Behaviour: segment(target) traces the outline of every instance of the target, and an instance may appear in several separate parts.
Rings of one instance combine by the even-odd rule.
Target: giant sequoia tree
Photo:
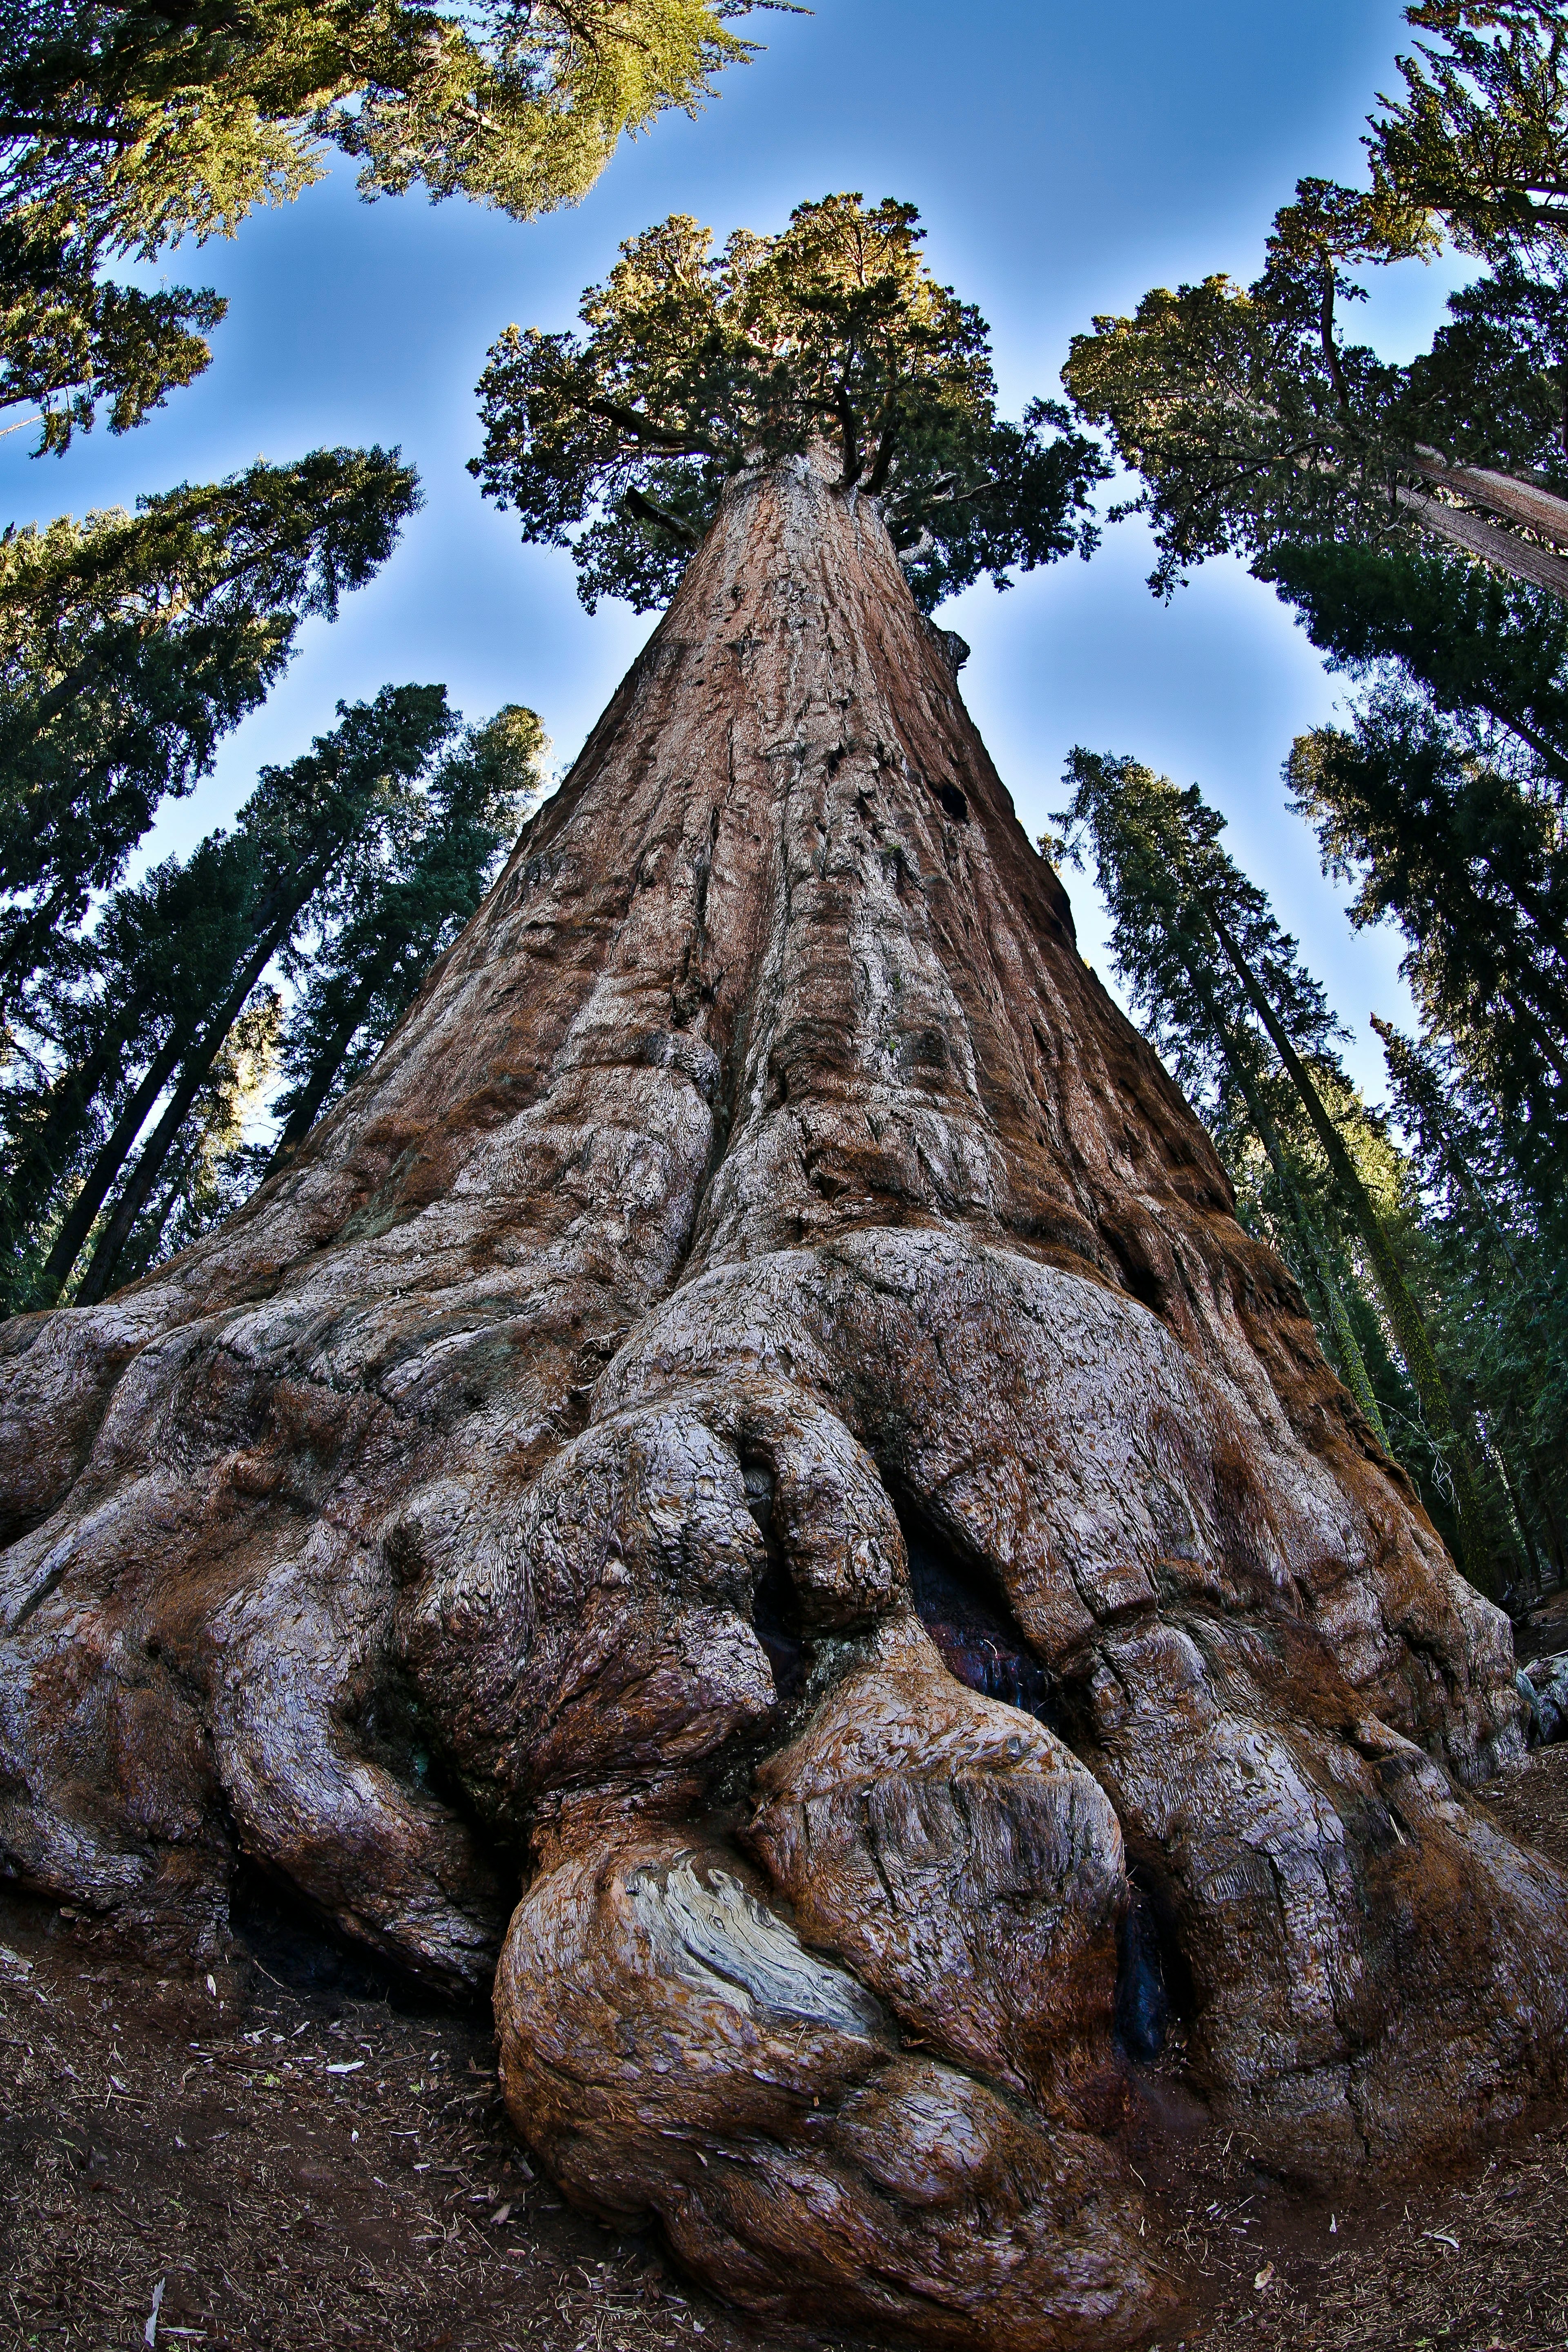
[[[1293,1283],[1235,1221],[1222,1169],[1171,1082],[1080,961],[1060,884],[1029,845],[957,696],[949,643],[918,614],[881,515],[832,452],[737,470],[650,646],[384,1054],[229,1223],[117,1297],[5,1328],[0,1838],[14,1875],[156,1936],[221,1940],[235,1869],[249,1856],[345,1932],[439,1983],[494,1983],[507,2101],[539,2159],[574,2199],[616,2221],[656,2216],[682,2261],[752,2309],[1000,2347],[1126,2344],[1167,2307],[1121,2142],[1167,2001],[1181,2016],[1185,2083],[1270,2161],[1322,2171],[1443,2147],[1555,2077],[1563,2044],[1568,1888],[1461,1793],[1521,1744],[1507,1625],[1462,1580],[1322,1361]]]

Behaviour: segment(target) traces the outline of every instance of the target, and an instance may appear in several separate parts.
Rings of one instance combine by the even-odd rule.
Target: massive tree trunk
[[[507,2096],[521,2130],[569,2195],[611,2218],[654,2214],[693,2269],[753,2310],[1008,2347],[1120,2344],[1164,2308],[1120,2140],[1169,2008],[1191,2089],[1277,2163],[1316,2169],[1448,2147],[1552,2079],[1564,2027],[1564,1885],[1458,1793],[1521,1745],[1507,1624],[1467,1586],[1321,1357],[1290,1278],[1235,1222],[1222,1168],[1177,1092],[1078,956],[1061,886],[1029,845],[959,698],[944,641],[917,615],[875,506],[800,463],[739,479],[663,622],[574,767],[377,1064],[254,1202],[218,1233],[114,1300],[5,1328],[6,1640],[0,1647],[0,1837],[22,1879],[156,1931],[222,1937],[231,1873],[247,1855],[352,1935],[437,1979],[494,1982]]]

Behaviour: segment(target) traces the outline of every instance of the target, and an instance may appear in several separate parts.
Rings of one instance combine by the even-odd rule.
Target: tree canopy
[[[1400,59],[1405,97],[1383,100],[1369,134],[1370,186],[1356,190],[1309,176],[1274,222],[1261,277],[1244,289],[1224,276],[1147,294],[1131,317],[1101,317],[1073,343],[1064,379],[1082,415],[1109,428],[1122,460],[1143,478],[1132,509],[1149,514],[1159,553],[1151,585],[1167,594],[1191,564],[1232,551],[1269,578],[1282,549],[1304,541],[1349,538],[1376,548],[1432,535],[1557,594],[1568,593],[1568,215],[1556,194],[1568,184],[1568,92],[1562,5],[1450,6],[1408,7],[1407,19],[1447,37]],[[1483,257],[1486,274],[1452,299],[1450,320],[1414,363],[1396,367],[1344,331],[1366,268],[1431,256],[1447,239]]]
[[[1560,805],[1524,790],[1484,739],[1436,715],[1417,698],[1390,683],[1363,701],[1350,730],[1324,727],[1297,740],[1286,769],[1298,805],[1318,830],[1325,867],[1355,884],[1349,916],[1358,927],[1394,919],[1408,942],[1403,965],[1430,1038],[1446,1038],[1511,1138],[1523,1171],[1543,1201],[1557,1194],[1568,1175],[1568,858],[1563,850]]]
[[[1311,641],[1339,667],[1364,679],[1400,670],[1439,713],[1481,715],[1512,735],[1545,776],[1568,784],[1568,611],[1560,600],[1531,591],[1465,557],[1415,549],[1379,549],[1343,540],[1287,545],[1273,561],[1275,582],[1296,605]]]
[[[1057,404],[1034,402],[1017,425],[997,419],[987,328],[976,310],[934,278],[923,260],[915,207],[845,193],[798,206],[777,236],[739,230],[716,252],[710,231],[677,214],[626,244],[606,282],[584,294],[581,333],[509,329],[493,348],[479,389],[486,439],[474,470],[487,496],[519,513],[526,541],[572,548],[584,604],[616,593],[645,611],[667,598],[713,514],[723,481],[745,467],[827,441],[838,458],[840,486],[878,499],[924,609],[987,572],[996,581],[1096,542],[1086,503],[1105,463]]]
[[[1568,47],[1561,0],[1426,0],[1405,10],[1411,26],[1443,36],[1442,44],[1424,40],[1398,61],[1405,89],[1401,98],[1382,100],[1367,144],[1375,188],[1402,205],[1440,216],[1459,247],[1494,261],[1511,251],[1561,243],[1568,235]]]
[[[1435,536],[1558,594],[1568,591],[1568,563],[1542,541],[1554,531],[1568,537],[1568,505],[1552,490],[1568,483],[1562,425],[1565,314],[1553,284],[1513,275],[1457,301],[1454,321],[1418,363],[1398,368],[1341,332],[1345,309],[1366,298],[1352,268],[1429,249],[1433,234],[1419,215],[1382,213],[1374,200],[1315,181],[1301,182],[1296,204],[1277,216],[1263,275],[1246,289],[1223,276],[1145,296],[1131,318],[1099,317],[1090,334],[1075,337],[1063,377],[1082,416],[1109,429],[1121,460],[1143,478],[1138,498],[1116,510],[1148,514],[1159,555],[1150,586],[1167,596],[1193,565],[1226,551],[1243,556],[1262,577],[1273,577],[1281,551],[1295,544],[1349,539],[1377,548]]]
[[[205,334],[224,312],[213,293],[181,288],[152,296],[102,279],[115,259],[149,259],[184,239],[230,234],[253,207],[289,201],[321,175],[330,146],[358,159],[367,197],[423,186],[437,200],[459,192],[524,219],[583,196],[624,136],[671,108],[695,111],[721,69],[749,52],[730,24],[759,0],[472,0],[463,6],[385,0],[0,0],[0,405],[32,403],[41,415],[41,448],[62,449],[108,400],[112,430],[124,430],[207,363]]]

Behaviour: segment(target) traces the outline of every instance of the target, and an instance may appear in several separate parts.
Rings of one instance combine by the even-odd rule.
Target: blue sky
[[[566,766],[652,624],[615,604],[584,614],[564,554],[525,548],[463,469],[479,441],[473,389],[489,343],[508,322],[564,327],[624,238],[673,210],[716,226],[777,227],[795,201],[839,188],[908,198],[921,209],[932,267],[990,320],[1005,411],[1057,386],[1069,336],[1099,311],[1129,310],[1148,288],[1220,270],[1256,275],[1269,219],[1302,173],[1359,177],[1362,121],[1407,37],[1397,0],[1315,0],[1311,8],[1258,7],[1254,0],[1006,1],[959,9],[923,0],[821,0],[811,16],[753,18],[764,53],[731,74],[699,121],[672,117],[623,150],[581,207],[525,226],[459,202],[358,201],[346,163],[295,205],[249,220],[235,241],[170,256],[169,279],[216,286],[231,301],[207,374],[138,431],[116,441],[100,428],[61,460],[28,458],[26,433],[0,441],[0,500],[18,521],[134,500],[136,494],[335,442],[397,442],[420,468],[427,503],[377,582],[348,601],[337,625],[312,624],[280,689],[226,745],[216,773],[187,802],[168,806],[147,848],[163,856],[226,820],[263,760],[287,760],[331,722],[334,704],[396,680],[440,680],[473,719],[510,700],[534,706]],[[1232,851],[1267,888],[1357,1036],[1352,1067],[1377,1093],[1384,1078],[1366,1013],[1404,1008],[1393,935],[1352,935],[1306,829],[1286,811],[1279,770],[1294,733],[1331,714],[1337,687],[1274,595],[1230,563],[1210,565],[1167,607],[1147,593],[1148,546],[1139,526],[1121,525],[1091,564],[1066,562],[1000,595],[984,584],[942,609],[973,647],[963,690],[1031,834],[1046,824],[1071,744],[1131,752],[1203,789],[1230,817]],[[1455,277],[1413,265],[1379,279],[1366,320],[1381,350],[1396,357],[1426,341]],[[1068,877],[1086,955],[1103,966],[1101,922],[1087,878]]]

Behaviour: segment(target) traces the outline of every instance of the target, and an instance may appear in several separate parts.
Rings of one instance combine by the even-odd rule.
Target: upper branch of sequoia
[[[984,572],[997,580],[1096,542],[1088,500],[1107,466],[1058,404],[1034,402],[1017,425],[997,418],[987,327],[978,311],[933,278],[919,250],[923,234],[912,205],[843,194],[799,206],[776,236],[739,230],[715,253],[710,231],[678,214],[626,244],[606,282],[584,294],[581,334],[510,327],[494,346],[479,389],[487,439],[472,467],[488,497],[520,512],[525,539],[572,549],[585,604],[618,593],[643,611],[665,601],[712,517],[726,478],[825,440],[839,458],[839,485],[879,498],[918,601],[928,610]]]

